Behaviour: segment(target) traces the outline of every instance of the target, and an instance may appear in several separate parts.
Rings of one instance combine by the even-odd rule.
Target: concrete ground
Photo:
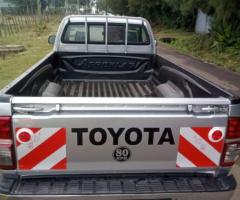
[[[188,71],[192,72],[200,77],[203,77],[213,83],[236,95],[236,96],[240,96],[240,75],[236,73],[227,70],[222,67],[217,66],[213,64],[206,63],[200,60],[190,56],[183,54],[180,53],[175,50],[165,46],[161,45],[159,45],[157,50],[159,55],[183,68]],[[234,166],[231,172],[232,173],[233,173],[238,183],[238,185],[234,195],[231,200],[239,200],[240,198],[240,158],[239,160]]]
[[[237,188],[231,200],[239,200],[240,198],[240,161],[233,167],[232,172],[234,175],[238,183]]]

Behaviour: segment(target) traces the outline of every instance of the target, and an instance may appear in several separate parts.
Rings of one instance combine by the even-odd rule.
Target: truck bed
[[[204,80],[161,58],[160,56],[154,57],[147,55],[101,55],[97,54],[91,55],[86,54],[52,53],[42,60],[1,91],[6,94],[15,96],[64,97],[102,97],[149,98],[201,98],[224,97],[229,97],[229,94],[212,84]]]

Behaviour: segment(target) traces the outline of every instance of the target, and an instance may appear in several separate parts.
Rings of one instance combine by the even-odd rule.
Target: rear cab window
[[[149,45],[150,43],[149,36],[146,29],[143,25],[139,25],[129,24],[128,27],[128,45]]]
[[[117,45],[125,44],[125,30],[126,25],[124,24],[113,24],[109,23],[108,26],[108,44],[112,45],[116,44]]]
[[[66,28],[63,35],[62,42],[67,43],[79,43],[77,44],[85,43],[85,39],[86,35],[85,30],[85,25],[83,24],[69,24]]]
[[[62,40],[63,43],[85,44],[87,36],[87,44],[106,44],[106,23],[88,23],[86,30],[85,23],[69,23],[66,27],[63,33]],[[126,37],[126,24],[122,23],[123,24],[113,23],[108,23],[107,30],[107,44],[112,45],[124,45],[127,37],[127,45],[149,45],[150,41],[148,33],[144,25],[138,24],[128,24],[128,32]],[[87,30],[87,34],[86,31]]]
[[[88,24],[88,43],[91,44],[105,44],[105,24]]]

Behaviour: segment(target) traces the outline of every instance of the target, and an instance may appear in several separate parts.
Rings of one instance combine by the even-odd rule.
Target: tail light
[[[224,147],[224,149],[221,160],[221,166],[232,166],[238,158],[240,154],[240,118],[230,118],[228,122],[228,126],[227,130],[226,141]]]
[[[0,117],[0,169],[14,169],[16,168],[14,156],[14,150],[12,134],[11,129],[11,117]]]

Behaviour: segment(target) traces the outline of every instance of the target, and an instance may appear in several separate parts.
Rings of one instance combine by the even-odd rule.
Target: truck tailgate
[[[146,99],[136,99],[132,100],[121,98],[112,99],[107,98],[28,98],[14,97],[13,102],[13,129],[15,133],[18,170],[47,171],[51,170],[76,171],[80,173],[140,172],[152,172],[165,170],[174,171],[187,168],[191,170],[204,168],[215,169],[219,167],[224,142],[229,101],[225,99]]]

